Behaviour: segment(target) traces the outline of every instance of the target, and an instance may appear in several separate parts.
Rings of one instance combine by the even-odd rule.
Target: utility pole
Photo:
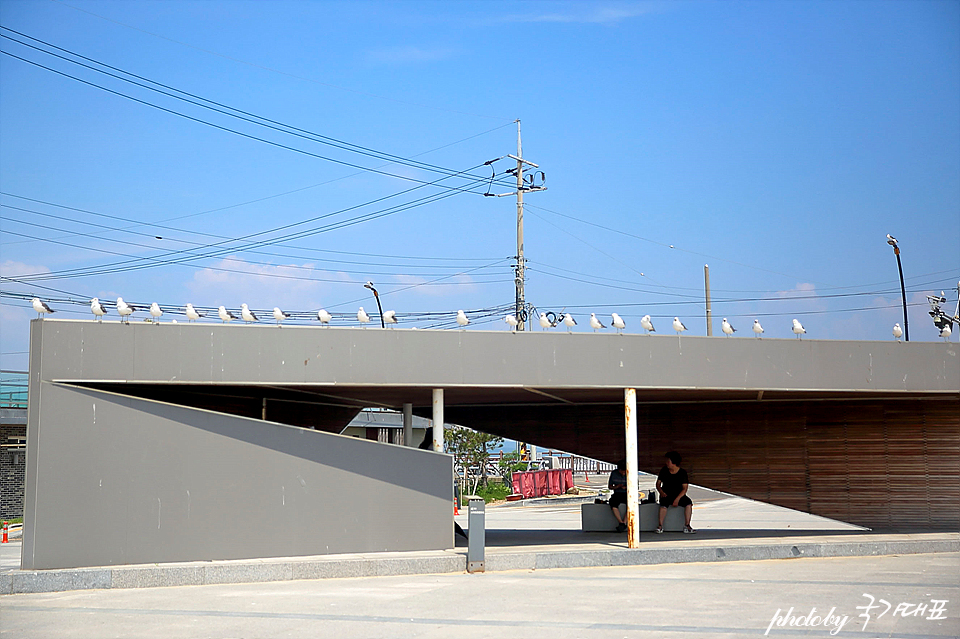
[[[520,120],[517,119],[517,167],[516,171],[517,185],[517,252],[516,277],[516,306],[515,310],[519,322],[518,327],[523,330],[526,322],[525,301],[525,270],[523,224],[523,164]],[[537,168],[536,164],[532,165]]]
[[[495,195],[499,197],[517,195],[517,250],[515,271],[516,289],[515,315],[518,321],[517,330],[526,330],[526,323],[527,317],[524,286],[525,282],[525,269],[523,219],[524,206],[523,197],[525,192],[532,192],[546,190],[544,185],[545,175],[542,171],[534,171],[524,175],[528,168],[539,169],[538,164],[522,159],[521,122],[517,119],[517,155],[508,155],[486,163],[488,165],[501,159],[510,158],[517,162],[516,168],[508,169],[507,173],[513,174],[516,178],[516,191]]]
[[[712,336],[712,317],[711,302],[710,289],[709,270],[709,266],[705,264],[704,268],[705,288],[707,336]]]

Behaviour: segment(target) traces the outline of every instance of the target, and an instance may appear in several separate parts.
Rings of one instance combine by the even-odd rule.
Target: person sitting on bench
[[[615,517],[618,522],[617,528],[617,532],[623,532],[628,528],[621,515],[619,505],[627,503],[627,483],[626,460],[622,460],[617,463],[617,468],[612,471],[608,483],[608,488],[613,489],[613,494],[610,499],[609,504]]]
[[[693,502],[687,495],[689,481],[687,472],[680,467],[681,457],[677,451],[670,451],[665,454],[666,465],[660,471],[657,479],[656,488],[660,495],[659,524],[655,531],[658,535],[663,532],[663,526],[666,516],[668,507],[683,507],[685,515],[685,524],[683,532],[690,534],[697,532],[691,527]]]

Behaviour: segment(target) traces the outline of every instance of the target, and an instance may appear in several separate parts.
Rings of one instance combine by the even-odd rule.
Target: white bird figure
[[[91,301],[91,309],[92,313],[97,317],[97,321],[102,321],[102,317],[107,314],[107,310],[102,304],[97,297],[93,297]]]
[[[656,332],[649,313],[641,318],[641,326],[646,330],[648,335],[651,332]]]
[[[806,331],[799,321],[795,317],[792,321],[792,329],[793,333],[797,335],[798,339],[802,339],[801,335],[807,332]]]
[[[320,309],[317,313],[317,318],[323,325],[327,325],[331,322],[332,318],[331,314],[324,309]]]
[[[397,324],[398,320],[396,316],[396,310],[388,310],[383,313],[382,318],[385,324]]]
[[[117,309],[123,322],[125,317],[128,324],[129,322],[129,316],[133,314],[137,309],[133,306],[126,303],[121,297],[117,297]]]
[[[590,325],[594,330],[595,333],[597,330],[606,328],[600,321],[596,316],[595,313],[591,313],[591,316],[589,322]]]
[[[949,341],[949,339],[952,333],[952,330],[949,324],[945,324],[942,329],[940,333],[940,337],[944,339],[945,341]]]
[[[903,331],[899,323],[895,323],[892,330],[892,334],[898,342],[903,335]]]
[[[38,319],[41,318],[44,314],[56,312],[52,309],[44,302],[38,298],[32,298],[32,306],[34,310],[38,313]]]
[[[363,328],[365,328],[366,324],[370,322],[370,318],[368,314],[364,311],[363,307],[360,307],[357,314],[357,318],[359,322],[363,325]]]
[[[621,317],[615,312],[611,314],[612,324],[617,330],[619,334],[625,327],[625,323]]]
[[[225,309],[225,307],[221,305],[218,309],[218,315],[222,322],[226,323],[231,321],[237,319],[237,317],[229,311]]]
[[[465,327],[469,324],[469,320],[462,309],[457,311],[456,320],[457,324],[461,327]]]
[[[245,323],[257,322],[259,321],[257,317],[248,307],[247,303],[241,303],[241,317]]]
[[[678,336],[683,332],[689,330],[685,326],[679,319],[678,317],[674,317],[672,324],[673,329],[677,332]]]
[[[554,327],[554,324],[547,318],[546,313],[541,313],[539,317],[539,323],[543,331],[544,330]]]
[[[163,315],[163,311],[157,303],[153,302],[148,310],[153,318],[154,323],[159,323],[159,318]]]
[[[759,322],[759,320],[755,319],[752,329],[758,339],[764,330]]]
[[[728,321],[726,317],[722,319],[721,329],[723,333],[727,336],[729,336],[736,332],[736,330]]]
[[[273,317],[276,321],[278,326],[280,326],[283,320],[289,318],[290,314],[283,311],[278,307],[274,307],[272,314]]]
[[[190,302],[185,305],[185,313],[189,321],[195,321],[204,316],[204,315],[196,310]]]
[[[572,328],[577,325],[576,321],[570,313],[565,313],[563,320],[564,325],[567,327],[567,332],[571,332]]]
[[[519,323],[516,317],[512,314],[507,314],[504,318],[504,322],[509,326],[511,330],[516,331],[517,327],[518,327]]]

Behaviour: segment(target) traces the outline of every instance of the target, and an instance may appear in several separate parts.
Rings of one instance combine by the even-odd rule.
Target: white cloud
[[[255,308],[271,308],[276,305],[286,309],[305,310],[323,306],[323,295],[337,282],[362,284],[345,273],[316,270],[312,263],[277,265],[252,264],[232,256],[219,261],[211,267],[198,270],[186,285],[190,294],[194,296],[193,303],[216,306],[221,304],[234,309],[244,302]],[[317,280],[336,280],[331,282]]]
[[[523,14],[515,14],[504,16],[497,21],[502,22],[537,23],[574,23],[597,24],[613,24],[651,13],[655,10],[655,4],[649,3],[640,5],[631,3],[627,4],[601,5],[583,9],[577,5],[572,5],[573,10],[556,12]]]
[[[41,265],[31,265],[11,260],[6,260],[0,264],[0,275],[10,278],[14,278],[25,275],[30,275],[40,273],[49,273],[50,269]]]
[[[450,58],[455,54],[455,50],[448,48],[424,48],[413,46],[400,46],[371,50],[366,53],[367,61],[376,64],[389,64],[393,65],[425,63],[438,61]]]

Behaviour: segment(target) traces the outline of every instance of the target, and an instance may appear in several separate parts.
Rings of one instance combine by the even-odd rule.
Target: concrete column
[[[636,412],[636,390],[628,387],[625,391],[625,429],[627,476],[627,510],[628,548],[639,548],[640,536],[638,469],[638,442]]]
[[[444,406],[443,389],[433,389],[433,442],[432,447],[435,452],[443,452],[444,438],[443,430],[444,426]]]
[[[403,437],[404,445],[408,447],[415,447],[419,444],[413,441],[413,424],[412,403],[403,403]]]

